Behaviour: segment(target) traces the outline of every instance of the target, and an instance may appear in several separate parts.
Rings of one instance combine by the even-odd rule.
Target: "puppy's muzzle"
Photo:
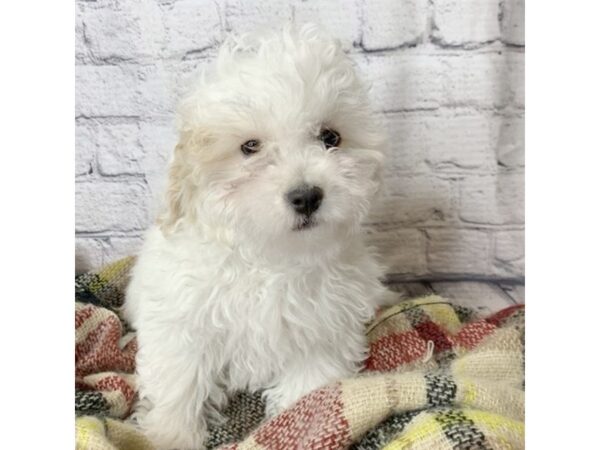
[[[299,214],[308,218],[316,211],[317,211],[321,204],[324,196],[323,190],[317,186],[303,185],[286,193],[286,198],[291,207]]]

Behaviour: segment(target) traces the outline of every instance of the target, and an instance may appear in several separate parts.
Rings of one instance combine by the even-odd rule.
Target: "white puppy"
[[[127,290],[126,315],[137,330],[139,346],[137,361],[140,401],[137,411],[138,424],[159,448],[202,448],[208,421],[218,421],[228,392],[239,390],[263,390],[269,416],[279,412],[310,391],[336,379],[352,376],[360,369],[367,350],[364,328],[387,293],[379,280],[384,273],[364,244],[360,226],[378,189],[385,141],[368,105],[366,91],[338,42],[323,35],[318,27],[309,25],[279,33],[230,40],[221,50],[215,66],[183,100],[179,116],[180,138],[171,164],[165,207],[156,224],[148,233]]]

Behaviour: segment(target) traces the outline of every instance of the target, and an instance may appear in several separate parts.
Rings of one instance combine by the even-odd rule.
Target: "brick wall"
[[[158,195],[165,166],[176,140],[173,124],[174,105],[194,70],[209,63],[227,30],[244,31],[294,17],[296,21],[320,21],[342,40],[370,81],[377,110],[387,124],[393,147],[388,166],[386,195],[373,211],[371,239],[380,249],[396,279],[487,278],[522,278],[524,274],[524,88],[524,0],[296,0],[288,2],[236,0],[76,0],[76,251],[78,271],[87,269],[136,251],[141,242],[141,235],[153,217],[153,199]]]

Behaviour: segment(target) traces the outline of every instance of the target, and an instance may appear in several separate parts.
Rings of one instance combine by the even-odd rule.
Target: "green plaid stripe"
[[[453,445],[453,450],[492,450],[483,433],[476,427],[474,422],[466,417],[462,411],[455,409],[443,409],[435,412],[435,419],[440,425],[445,435]]]
[[[92,273],[86,273],[76,276],[75,282],[75,293],[76,301],[85,303],[89,303],[107,308],[113,310],[121,306],[124,301],[124,292],[110,282],[112,281],[101,278],[98,274]]]
[[[349,450],[374,450],[383,448],[398,436],[414,418],[416,416],[422,412],[420,411],[410,411],[400,414],[392,415],[382,422],[375,428],[366,433],[361,440],[351,446]]]
[[[471,309],[460,305],[452,304],[451,306],[458,318],[461,323],[466,323],[470,321],[474,318],[474,310]]]
[[[75,396],[75,411],[77,416],[84,415],[91,415],[100,416],[108,414],[110,408],[108,403],[101,392],[83,391],[76,391]]]
[[[209,427],[209,435],[205,444],[207,449],[212,449],[228,443],[240,440],[260,424],[264,417],[265,404],[260,392],[253,393],[239,392],[229,401],[227,406],[222,414],[229,419],[222,425],[213,425]]]
[[[432,374],[427,374],[425,377],[427,388],[427,402],[430,407],[447,406],[452,404],[456,398],[457,386],[451,376],[440,374],[436,375]]]
[[[404,312],[413,327],[430,320],[429,316],[425,312],[420,306],[415,306],[409,309]]]

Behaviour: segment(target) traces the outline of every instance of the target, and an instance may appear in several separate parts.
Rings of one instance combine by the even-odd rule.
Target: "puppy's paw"
[[[280,394],[278,396],[278,392],[273,389],[265,390],[262,396],[265,403],[265,419],[269,420],[274,417],[281,413],[286,407]]]
[[[151,409],[152,405],[150,401],[146,398],[139,398],[134,406],[134,410],[126,420],[126,422],[136,426],[140,423]]]
[[[220,413],[217,409],[213,408],[207,408],[206,416],[208,424],[218,427],[223,426],[229,422],[229,418],[226,416]]]
[[[269,401],[266,403],[265,410],[265,417],[268,421],[269,420],[278,415],[285,409],[282,405],[277,403],[273,401]]]

